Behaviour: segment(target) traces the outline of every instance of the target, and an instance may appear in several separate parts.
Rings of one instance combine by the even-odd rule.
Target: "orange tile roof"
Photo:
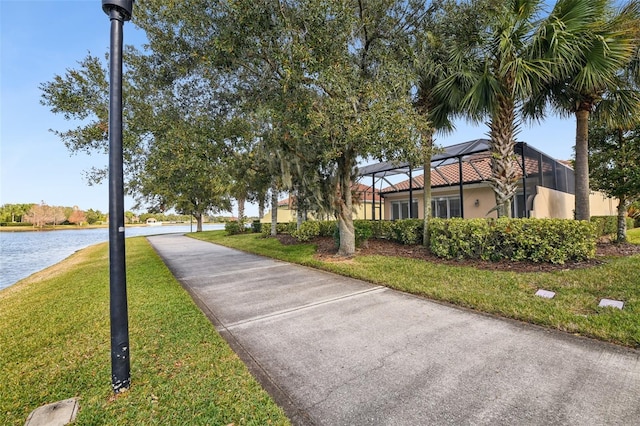
[[[476,183],[486,181],[491,177],[491,153],[487,152],[482,152],[471,156],[462,162],[462,180],[464,184]],[[431,177],[432,187],[436,187],[458,185],[460,182],[459,162],[455,162],[433,167]],[[405,191],[409,190],[409,181],[408,179],[382,189],[382,194],[392,192]],[[538,161],[531,158],[525,157],[525,169],[528,175],[534,175],[538,174]],[[424,179],[423,174],[413,178],[413,189],[420,189],[424,187]],[[522,157],[518,154],[514,160],[519,179],[522,175],[521,170]],[[543,172],[549,172],[553,167],[548,163],[543,161]]]
[[[359,201],[372,202],[372,187],[360,183],[352,184],[352,192],[359,195]],[[379,202],[380,200],[379,190],[374,188],[374,198],[375,202]]]
[[[357,199],[360,202],[364,201],[367,202],[371,202],[372,196],[371,186],[369,186],[359,183],[354,183],[352,186],[352,193],[354,193],[354,203]],[[295,196],[291,196],[278,201],[278,207],[287,207],[292,209],[295,203]],[[381,198],[379,189],[375,189],[375,193],[374,198],[375,202],[379,202]]]

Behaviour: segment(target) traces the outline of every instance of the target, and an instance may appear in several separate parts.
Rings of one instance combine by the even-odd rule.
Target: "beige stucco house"
[[[432,216],[444,218],[457,217],[471,218],[496,217],[494,192],[488,182],[491,175],[491,157],[487,140],[480,139],[444,148],[443,152],[433,156],[431,166]],[[574,218],[575,181],[573,170],[567,162],[555,160],[525,143],[517,143],[513,162],[518,174],[518,189],[512,203],[512,217],[561,218]],[[422,219],[424,179],[422,175],[413,176],[421,171],[422,167],[411,167],[407,164],[380,163],[360,168],[360,175],[363,180],[372,179],[371,186],[380,185],[383,218],[394,220],[412,217]],[[616,215],[617,199],[612,199],[599,192],[592,192],[590,200],[591,215]],[[393,183],[391,178],[406,175],[407,179]]]
[[[380,219],[380,212],[382,208],[381,198],[378,191],[372,190],[372,187],[361,184],[355,184],[352,188],[354,211],[354,219],[372,219],[374,214],[376,218]],[[278,223],[297,222],[297,212],[296,208],[295,197],[289,197],[278,202],[277,219]],[[264,214],[260,221],[262,223],[271,223],[271,209]],[[317,219],[312,211],[308,213],[309,219]],[[331,220],[335,220],[335,217],[325,218]]]

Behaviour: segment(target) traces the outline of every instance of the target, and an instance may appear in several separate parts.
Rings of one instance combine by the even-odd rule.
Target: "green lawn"
[[[226,237],[223,231],[212,231],[189,235],[194,237],[251,252],[330,271],[407,292],[489,313],[533,323],[630,347],[640,348],[640,256],[610,259],[605,264],[589,268],[542,273],[494,272],[472,268],[429,263],[424,261],[387,256],[358,256],[346,262],[324,262],[314,258],[315,248],[312,244],[282,246],[277,239],[264,239],[255,234]],[[598,308],[598,302],[603,298],[622,300],[625,304],[623,311],[613,308]],[[544,299],[533,295],[539,288],[556,292],[555,299]],[[637,229],[629,234],[633,242],[640,238]]]
[[[0,375],[0,425],[23,425],[29,413],[41,405],[76,396],[80,397],[80,410],[75,424],[84,425],[108,424],[119,425],[178,425],[189,424],[212,425],[289,425],[282,411],[252,377],[247,369],[192,301],[144,238],[127,239],[128,296],[129,304],[132,388],[127,392],[113,398],[110,380],[110,368],[108,247],[103,244],[80,251],[61,263],[0,292]]]
[[[640,228],[633,228],[635,229],[628,230],[627,233],[627,237],[629,242],[635,244],[640,244]]]

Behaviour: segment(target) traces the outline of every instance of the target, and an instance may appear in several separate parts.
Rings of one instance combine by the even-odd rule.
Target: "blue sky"
[[[108,185],[88,186],[82,173],[93,166],[101,167],[108,163],[104,155],[71,154],[64,145],[49,129],[66,130],[75,126],[39,103],[41,94],[38,86],[73,67],[89,53],[101,57],[109,48],[109,20],[101,9],[101,0],[0,0],[0,203],[38,203],[43,201],[50,205],[77,206],[84,210],[92,208],[108,212]],[[574,119],[566,120],[550,118],[543,123],[532,126],[524,125],[518,138],[557,159],[568,159],[572,156],[575,134]],[[488,131],[484,125],[472,126],[460,121],[454,134],[437,137],[437,143],[444,146],[484,137]],[[125,44],[141,44],[145,35],[129,22],[124,27]],[[257,214],[257,208],[248,206],[247,215]],[[126,199],[125,208],[130,210],[134,201]]]
[[[107,164],[107,155],[71,154],[60,140],[48,129],[65,130],[76,126],[39,103],[41,96],[39,84],[52,80],[55,75],[64,74],[67,68],[77,68],[77,63],[90,53],[101,57],[108,51],[110,39],[110,24],[107,15],[101,10],[101,0],[0,0],[0,159],[1,163],[0,186],[0,203],[38,203],[43,201],[50,205],[78,206],[82,209],[97,209],[108,212],[108,185],[88,186],[82,172],[94,166],[101,167]],[[124,39],[127,44],[141,43],[145,36],[129,22],[124,25]],[[134,203],[127,199],[126,208],[130,208]]]

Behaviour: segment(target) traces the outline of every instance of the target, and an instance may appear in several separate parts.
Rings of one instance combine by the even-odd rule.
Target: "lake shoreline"
[[[109,241],[109,231],[107,226],[91,227],[60,226],[53,229],[47,229],[42,231],[30,229],[26,232],[0,232],[0,252],[2,256],[2,262],[0,262],[0,289],[11,286],[21,279],[48,267],[64,259],[76,251],[98,243]],[[171,233],[186,233],[195,232],[196,227],[189,224],[169,223],[162,226],[130,225],[125,228],[125,237],[145,236],[149,235]],[[224,224],[204,224],[204,230],[215,230],[224,229]]]
[[[67,230],[80,230],[103,229],[108,229],[108,224],[103,225],[88,225],[84,226],[68,225],[63,225],[49,226],[42,228],[37,228],[30,226],[0,226],[0,232],[43,232]],[[159,228],[173,226],[189,226],[190,222],[168,222],[161,225],[133,224],[126,224],[124,229],[131,228]],[[205,226],[224,225],[224,222],[207,222],[202,224]],[[193,222],[194,227],[197,225]]]

